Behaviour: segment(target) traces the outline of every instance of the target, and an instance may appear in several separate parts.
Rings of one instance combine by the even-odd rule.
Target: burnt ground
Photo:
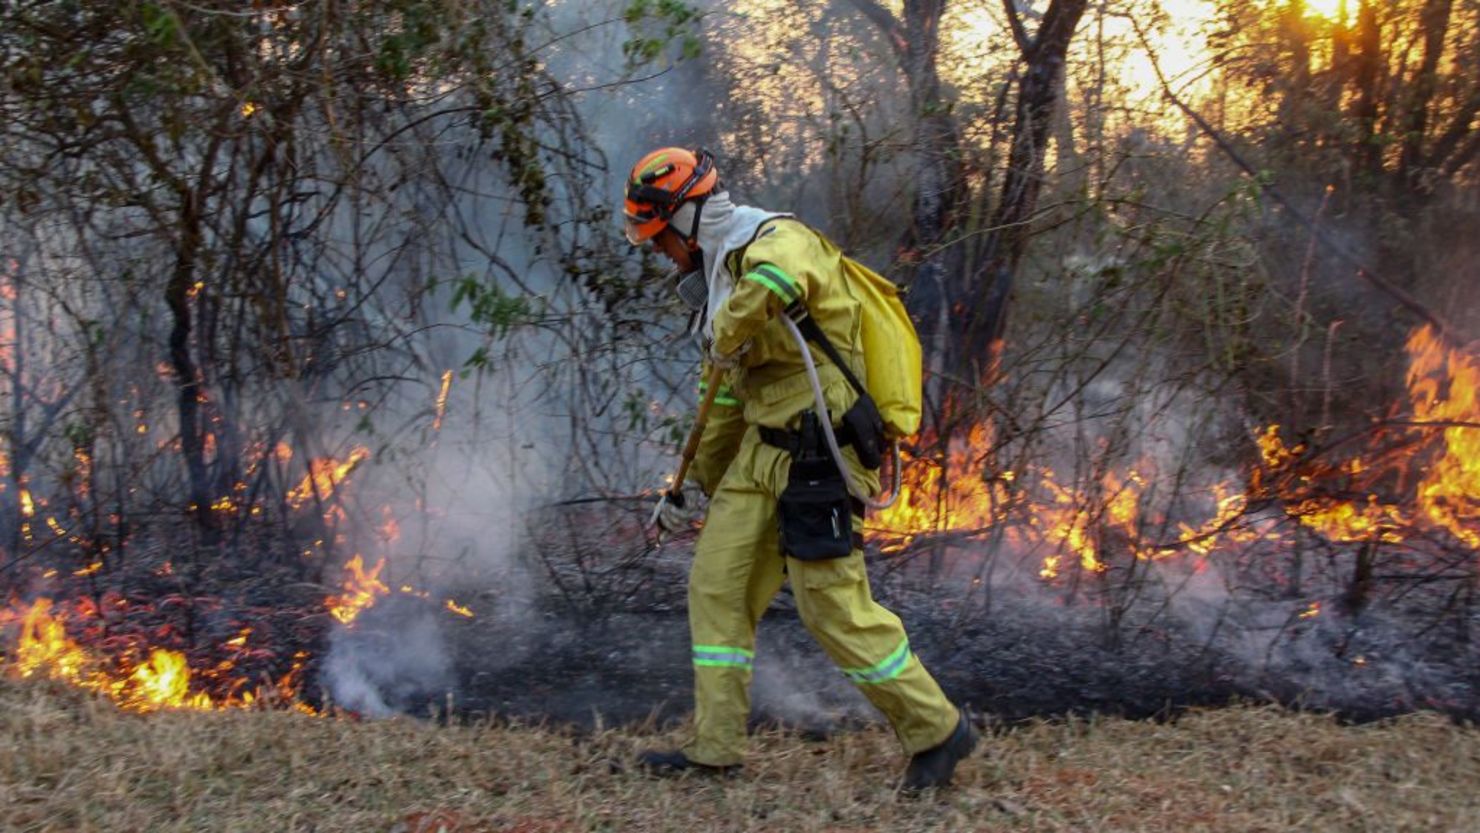
[[[1000,592],[990,611],[962,615],[946,591],[928,592],[888,579],[875,582],[876,596],[904,618],[914,649],[952,699],[997,722],[1070,715],[1108,714],[1138,718],[1171,716],[1187,708],[1253,700],[1333,712],[1349,720],[1369,720],[1421,709],[1437,709],[1462,720],[1480,720],[1480,649],[1455,628],[1426,626],[1376,608],[1357,615],[1325,614],[1305,622],[1296,614],[1307,602],[1245,603],[1211,612],[1166,612],[1111,628],[1102,608]],[[321,679],[341,704],[366,711],[443,712],[590,727],[679,720],[692,706],[687,621],[676,592],[646,606],[595,614],[546,596],[519,604],[487,593],[471,603],[477,619],[456,618],[413,598],[369,610],[353,632],[339,633]],[[752,718],[822,733],[841,724],[879,719],[807,634],[784,591],[760,625]]]

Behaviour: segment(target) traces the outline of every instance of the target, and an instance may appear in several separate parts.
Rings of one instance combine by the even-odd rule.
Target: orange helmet
[[[625,234],[633,245],[649,239],[667,227],[675,212],[686,202],[705,198],[718,188],[718,176],[713,155],[702,149],[693,151],[672,146],[651,152],[638,161],[630,173],[626,189],[624,205]]]

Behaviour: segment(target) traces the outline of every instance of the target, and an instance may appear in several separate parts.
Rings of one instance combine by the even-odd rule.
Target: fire
[[[442,374],[440,390],[436,398],[435,415],[433,426],[434,431],[440,431],[446,411],[448,397],[453,375],[453,371],[449,369]]]
[[[287,493],[286,499],[290,506],[298,508],[315,499],[326,499],[332,495],[337,486],[344,482],[355,468],[370,456],[369,450],[362,446],[355,446],[343,461],[328,457],[310,461],[309,472],[299,484]]]
[[[364,611],[375,605],[378,600],[392,592],[390,586],[380,577],[387,561],[384,557],[380,558],[372,568],[365,570],[363,557],[357,554],[344,565],[346,576],[342,584],[343,593],[331,595],[325,599],[326,608],[335,619],[345,626],[351,626]],[[402,595],[429,601],[433,594],[409,584],[400,584],[396,590]],[[450,598],[443,600],[442,607],[452,613],[467,618],[475,618],[472,610]]]
[[[105,696],[127,710],[145,712],[168,708],[207,710],[250,705],[251,697],[214,701],[207,693],[191,690],[192,675],[185,654],[155,647],[142,662],[113,661],[84,647],[68,636],[63,618],[53,614],[54,602],[44,598],[36,601],[22,614],[20,637],[15,651],[14,670],[22,678],[38,677],[56,680]]]
[[[326,599],[326,605],[331,615],[344,625],[349,625],[366,609],[373,605],[378,598],[389,593],[389,587],[378,577],[385,564],[385,559],[381,558],[368,572],[364,569],[363,558],[357,554],[344,566],[349,575],[342,584],[344,594],[332,595]]]
[[[1412,419],[1395,423],[1405,429],[1388,450],[1379,446],[1386,432],[1379,432],[1366,458],[1357,457],[1334,463],[1307,460],[1305,445],[1286,448],[1278,437],[1278,426],[1268,426],[1259,443],[1263,465],[1251,479],[1257,489],[1285,498],[1289,514],[1330,541],[1402,543],[1432,531],[1443,531],[1471,549],[1480,548],[1480,382],[1480,359],[1444,345],[1429,326],[1412,333],[1406,346],[1410,361],[1406,378]],[[1410,506],[1382,496],[1379,487],[1386,476],[1421,471]],[[1331,497],[1331,493],[1361,492],[1360,497]]]
[[[970,474],[974,462],[991,444],[991,428],[984,423],[971,426],[965,438],[953,441],[944,464],[939,460],[902,454],[903,471],[900,494],[894,505],[878,513],[877,528],[886,534],[907,537],[941,529],[989,529],[1002,518],[1004,509],[1012,502],[1007,486],[1013,478],[1006,476],[990,483]]]
[[[389,544],[393,544],[400,540],[401,533],[400,524],[389,506],[383,506],[382,511],[383,522],[375,530],[381,538]]]
[[[905,457],[899,502],[879,514],[870,532],[885,552],[897,552],[920,542],[946,544],[998,531],[1003,542],[1019,552],[1041,552],[1037,574],[1043,581],[1057,580],[1074,564],[1082,574],[1106,573],[1117,554],[1144,561],[1189,554],[1205,558],[1232,544],[1290,544],[1288,527],[1279,530],[1253,516],[1255,507],[1276,507],[1301,527],[1339,544],[1425,542],[1442,532],[1469,549],[1480,549],[1480,357],[1446,346],[1428,327],[1414,331],[1407,344],[1410,363],[1407,377],[1411,418],[1376,425],[1362,453],[1335,460],[1304,443],[1287,444],[1277,423],[1252,432],[1253,457],[1243,474],[1205,484],[1207,520],[1167,517],[1168,493],[1195,494],[1190,486],[1169,484],[1149,459],[1122,468],[1105,464],[1099,473],[1067,480],[1047,466],[1028,466],[1025,472],[989,477],[981,473],[994,445],[991,429],[978,424],[939,457]]]
[[[1480,399],[1480,359],[1444,347],[1430,328],[1426,327],[1412,334],[1406,345],[1411,359],[1407,379],[1415,420],[1445,427],[1442,432],[1443,449],[1428,466],[1417,490],[1419,511],[1434,525],[1448,531],[1471,548],[1480,548]]]
[[[198,709],[210,709],[214,705],[207,694],[202,693],[190,694],[190,670],[184,655],[174,651],[156,649],[150,653],[149,659],[135,668],[129,679],[133,684],[133,690],[130,695],[142,710],[158,707],[182,707]]]

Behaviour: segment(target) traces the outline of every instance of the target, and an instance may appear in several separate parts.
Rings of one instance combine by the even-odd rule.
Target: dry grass
[[[277,713],[127,715],[104,703],[46,686],[0,681],[0,714],[5,740],[0,752],[0,829],[8,831],[413,831],[553,833],[568,831],[1011,831],[1480,831],[1480,732],[1425,714],[1376,725],[1342,726],[1322,717],[1251,707],[1193,713],[1170,725],[1114,720],[1021,726],[993,738],[959,771],[957,788],[924,800],[902,800],[890,789],[904,762],[891,737],[879,729],[850,733],[819,744],[780,732],[755,737],[745,776],[731,780],[655,781],[609,766],[642,746],[667,743],[672,737],[617,731],[579,737],[538,728],[453,727],[401,720],[368,723]]]

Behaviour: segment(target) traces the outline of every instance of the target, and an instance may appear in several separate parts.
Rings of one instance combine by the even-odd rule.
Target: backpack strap
[[[784,313],[793,320],[802,334],[810,341],[818,345],[844,376],[860,397],[868,397],[868,392],[836,348],[817,323],[811,316],[804,302],[799,299],[785,308]]]

